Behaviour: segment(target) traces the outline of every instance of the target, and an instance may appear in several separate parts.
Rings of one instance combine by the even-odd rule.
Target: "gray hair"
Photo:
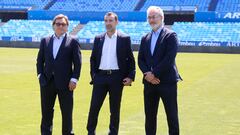
[[[158,6],[150,6],[147,10],[147,16],[148,16],[150,11],[153,10],[157,12],[162,18],[163,23],[164,21],[164,13],[162,9]]]

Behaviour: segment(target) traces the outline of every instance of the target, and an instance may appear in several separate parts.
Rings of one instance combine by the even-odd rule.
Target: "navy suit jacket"
[[[39,79],[40,83],[41,86],[45,86],[51,78],[53,75],[54,77],[55,84],[58,89],[68,89],[68,85],[71,78],[79,79],[81,67],[81,55],[79,42],[77,40],[66,34],[58,51],[56,58],[54,60],[53,53],[53,36],[47,37],[42,39],[40,43],[40,47],[37,58],[37,65],[36,63],[37,69],[37,74],[41,74]]]
[[[133,81],[135,77],[135,62],[131,47],[131,42],[130,37],[120,32],[117,32],[117,45],[116,43],[117,62],[123,79],[124,78],[128,77],[131,78]],[[91,56],[90,59],[90,63],[91,69],[90,73],[93,81],[94,79],[95,74],[99,71],[99,67],[101,59],[102,54],[102,50],[105,38],[105,34],[107,33],[103,33],[103,34],[96,36],[94,40],[94,43]]]
[[[142,37],[138,56],[138,63],[140,70],[144,73],[150,71],[154,74],[154,76],[160,79],[160,83],[169,83],[176,82],[181,79],[180,75],[178,73],[177,68],[175,63],[175,59],[177,52],[177,48],[179,43],[177,37],[176,33],[166,28],[163,28],[158,37],[154,51],[152,56],[150,49],[151,47],[151,38],[152,32],[149,33]],[[143,83],[149,83],[144,79],[143,79]]]

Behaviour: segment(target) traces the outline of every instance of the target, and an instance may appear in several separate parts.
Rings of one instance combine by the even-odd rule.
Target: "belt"
[[[99,74],[110,75],[114,73],[116,73],[120,71],[118,70],[99,70],[98,74],[99,72]]]

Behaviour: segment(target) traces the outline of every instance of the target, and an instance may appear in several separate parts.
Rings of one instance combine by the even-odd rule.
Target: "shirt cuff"
[[[147,72],[143,73],[145,77],[145,75],[149,72],[153,72],[151,71],[145,71]]]
[[[71,78],[70,82],[71,81],[75,83],[77,83],[79,81],[75,78]]]
[[[37,78],[38,77],[39,80],[41,75],[42,74],[38,74]]]

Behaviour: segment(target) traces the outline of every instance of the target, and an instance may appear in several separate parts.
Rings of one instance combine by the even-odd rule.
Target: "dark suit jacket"
[[[142,37],[138,56],[138,63],[139,67],[143,73],[147,72],[148,71],[152,71],[152,72],[155,76],[156,77],[160,79],[160,83],[169,83],[176,82],[181,79],[180,75],[178,73],[177,68],[175,62],[175,56],[176,58],[178,44],[179,44],[176,33],[166,28],[163,28],[158,37],[154,51],[152,56],[150,49],[151,45],[151,37],[152,33],[151,32]],[[143,79],[143,83],[149,83],[144,79]]]
[[[122,75],[122,78],[128,77],[134,80],[135,76],[135,62],[131,47],[131,42],[130,37],[120,32],[117,32],[117,55],[117,61],[119,68],[120,71]],[[96,36],[94,40],[94,44],[92,52],[90,59],[91,71],[90,71],[92,79],[93,80],[95,75],[99,70],[100,60],[101,62],[102,50],[105,38],[105,34],[107,33],[103,33],[103,34]]]
[[[79,79],[81,67],[81,57],[80,46],[77,40],[71,37],[66,34],[59,49],[57,54],[56,59],[54,59],[53,54],[53,36],[49,37],[43,38],[40,43],[40,47],[37,58],[37,65],[36,63],[37,69],[37,74],[41,74],[39,81],[41,86],[45,86],[51,78],[53,76],[54,76],[55,84],[57,88],[62,89],[68,89],[68,85],[71,78]]]

